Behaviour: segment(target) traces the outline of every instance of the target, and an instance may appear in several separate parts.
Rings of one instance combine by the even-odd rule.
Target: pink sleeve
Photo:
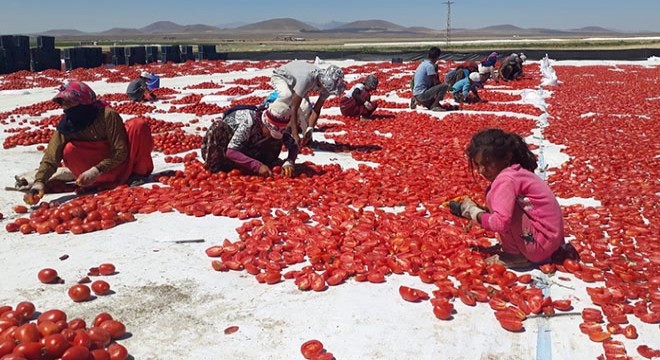
[[[239,167],[240,169],[254,173],[258,173],[258,171],[262,163],[244,154],[239,151],[234,149],[228,148],[226,151],[226,157]]]
[[[481,222],[482,226],[487,230],[498,232],[506,232],[510,228],[516,202],[516,195],[515,183],[509,176],[503,176],[495,179],[487,196],[487,204],[490,211],[482,215]]]

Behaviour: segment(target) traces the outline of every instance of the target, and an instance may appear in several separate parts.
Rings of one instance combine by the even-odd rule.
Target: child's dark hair
[[[482,162],[489,163],[505,159],[510,153],[511,157],[510,164],[520,164],[523,168],[533,172],[537,167],[537,163],[535,155],[531,152],[528,146],[520,136],[514,133],[508,133],[500,129],[495,128],[493,129],[486,129],[474,134],[466,150],[467,158],[468,156],[470,170],[473,171],[473,166],[476,156],[481,153]]]

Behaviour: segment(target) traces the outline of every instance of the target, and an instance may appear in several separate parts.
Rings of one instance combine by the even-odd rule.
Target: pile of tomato
[[[73,207],[94,206],[101,219],[88,219],[90,212],[64,220],[62,206],[44,205],[11,229],[28,232],[72,231],[77,224],[84,232],[103,227],[103,219],[119,224],[122,216],[175,211],[191,216],[227,216],[245,220],[234,241],[228,239],[207,249],[213,269],[220,271],[246,271],[263,284],[291,281],[301,290],[322,291],[349,281],[385,282],[392,274],[409,274],[438,288],[430,293],[404,285],[399,291],[404,301],[430,302],[429,313],[442,320],[454,319],[456,300],[468,306],[489,303],[494,317],[506,331],[521,332],[528,317],[572,310],[571,300],[545,298],[528,273],[520,275],[499,266],[485,265],[484,255],[471,248],[490,245],[496,236],[452,216],[443,204],[456,196],[469,195],[482,204],[487,183],[468,171],[464,150],[472,134],[485,127],[498,127],[527,137],[540,125],[534,120],[543,110],[531,105],[510,102],[514,98],[499,91],[536,89],[541,81],[537,65],[529,65],[522,81],[490,83],[480,91],[482,98],[493,102],[463,105],[469,112],[455,111],[438,120],[432,113],[402,110],[408,103],[382,101],[376,119],[365,121],[337,115],[322,117],[335,121],[318,126],[334,143],[316,141],[315,151],[346,152],[357,160],[378,164],[374,167],[361,164],[354,169],[303,162],[297,166],[298,177],[288,178],[278,173],[267,179],[236,172],[214,174],[205,170],[195,153],[170,157],[168,162],[181,162],[185,165],[173,175],[160,177],[161,185],[133,188],[123,187],[73,200]],[[635,67],[634,71],[614,72],[603,66],[581,67],[562,66],[556,69],[561,82],[548,100],[548,125],[540,129],[546,140],[564,146],[571,159],[559,168],[548,170],[548,181],[556,196],[593,198],[601,203],[593,207],[575,205],[563,207],[566,231],[582,260],[542,266],[544,273],[564,272],[590,284],[587,289],[592,305],[583,310],[580,329],[590,340],[602,343],[605,359],[627,355],[624,341],[649,328],[632,325],[628,319],[634,315],[643,325],[660,323],[660,266],[657,223],[657,180],[660,176],[657,156],[660,108],[658,100],[631,95],[653,92],[659,69]],[[371,63],[343,69],[348,73],[382,75],[376,97],[395,92],[405,98],[410,96],[409,84],[416,64]],[[170,126],[153,121],[162,132],[155,134],[156,150],[172,155],[199,148],[202,136],[183,132],[193,121]],[[227,63],[212,64],[163,65],[159,73],[198,74],[213,70],[220,72],[279,66],[281,62]],[[172,107],[168,112],[218,116],[224,109],[211,103]],[[267,87],[267,77],[234,80],[234,84]],[[152,108],[129,108],[121,111],[144,117]],[[642,345],[636,349],[641,356],[651,356],[659,351]],[[259,103],[264,99],[250,95],[232,103]],[[502,110],[524,114],[524,118],[501,115]],[[202,88],[221,88],[223,84],[204,82]],[[619,84],[616,92],[602,90],[614,82]],[[325,106],[337,107],[337,97],[331,98]],[[456,64],[441,63],[441,73]],[[384,208],[401,207],[396,213]],[[287,269],[297,263],[299,271]]]
[[[84,319],[80,318],[69,319],[64,311],[57,309],[53,309],[37,313],[34,303],[25,301],[17,304],[15,308],[8,305],[0,305],[0,358],[7,360],[18,359],[105,360],[123,360],[128,358],[128,350],[116,341],[126,337],[126,326],[120,321],[116,320],[108,313],[99,313],[89,325]]]

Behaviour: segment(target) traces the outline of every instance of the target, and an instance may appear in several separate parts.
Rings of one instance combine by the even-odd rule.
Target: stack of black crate
[[[184,62],[189,60],[194,61],[195,59],[195,55],[193,51],[193,46],[191,45],[182,45],[180,46],[181,52],[181,60]]]
[[[160,58],[160,54],[158,46],[146,46],[146,62],[149,63],[158,62]]]
[[[164,63],[170,62],[177,63],[181,63],[181,54],[179,45],[160,45],[161,57],[161,62]]]
[[[31,62],[31,69],[35,72],[42,71],[48,69],[61,69],[61,50],[55,48],[55,38],[50,36],[37,36],[37,48],[30,48]]]
[[[216,50],[216,46],[214,45],[200,45],[202,44],[198,45],[198,60],[217,60],[219,59],[219,55]]]
[[[112,64],[117,65],[126,65],[126,59],[125,48],[123,47],[110,47],[111,61]]]
[[[64,48],[64,58],[67,71],[68,70],[72,70],[78,68],[92,68],[101,66],[103,62],[103,57],[102,48],[98,47],[76,47],[72,48]]]
[[[126,63],[128,65],[143,64],[147,64],[147,57],[146,48],[143,46],[135,46],[131,47],[125,47]]]
[[[24,70],[30,70],[30,58],[29,37],[21,35],[2,35],[0,38],[0,73],[4,74]]]

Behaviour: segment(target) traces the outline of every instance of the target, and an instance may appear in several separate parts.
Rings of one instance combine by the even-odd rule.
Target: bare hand
[[[267,166],[262,164],[259,168],[258,171],[258,175],[263,177],[267,177],[272,176],[272,172],[270,168]]]

